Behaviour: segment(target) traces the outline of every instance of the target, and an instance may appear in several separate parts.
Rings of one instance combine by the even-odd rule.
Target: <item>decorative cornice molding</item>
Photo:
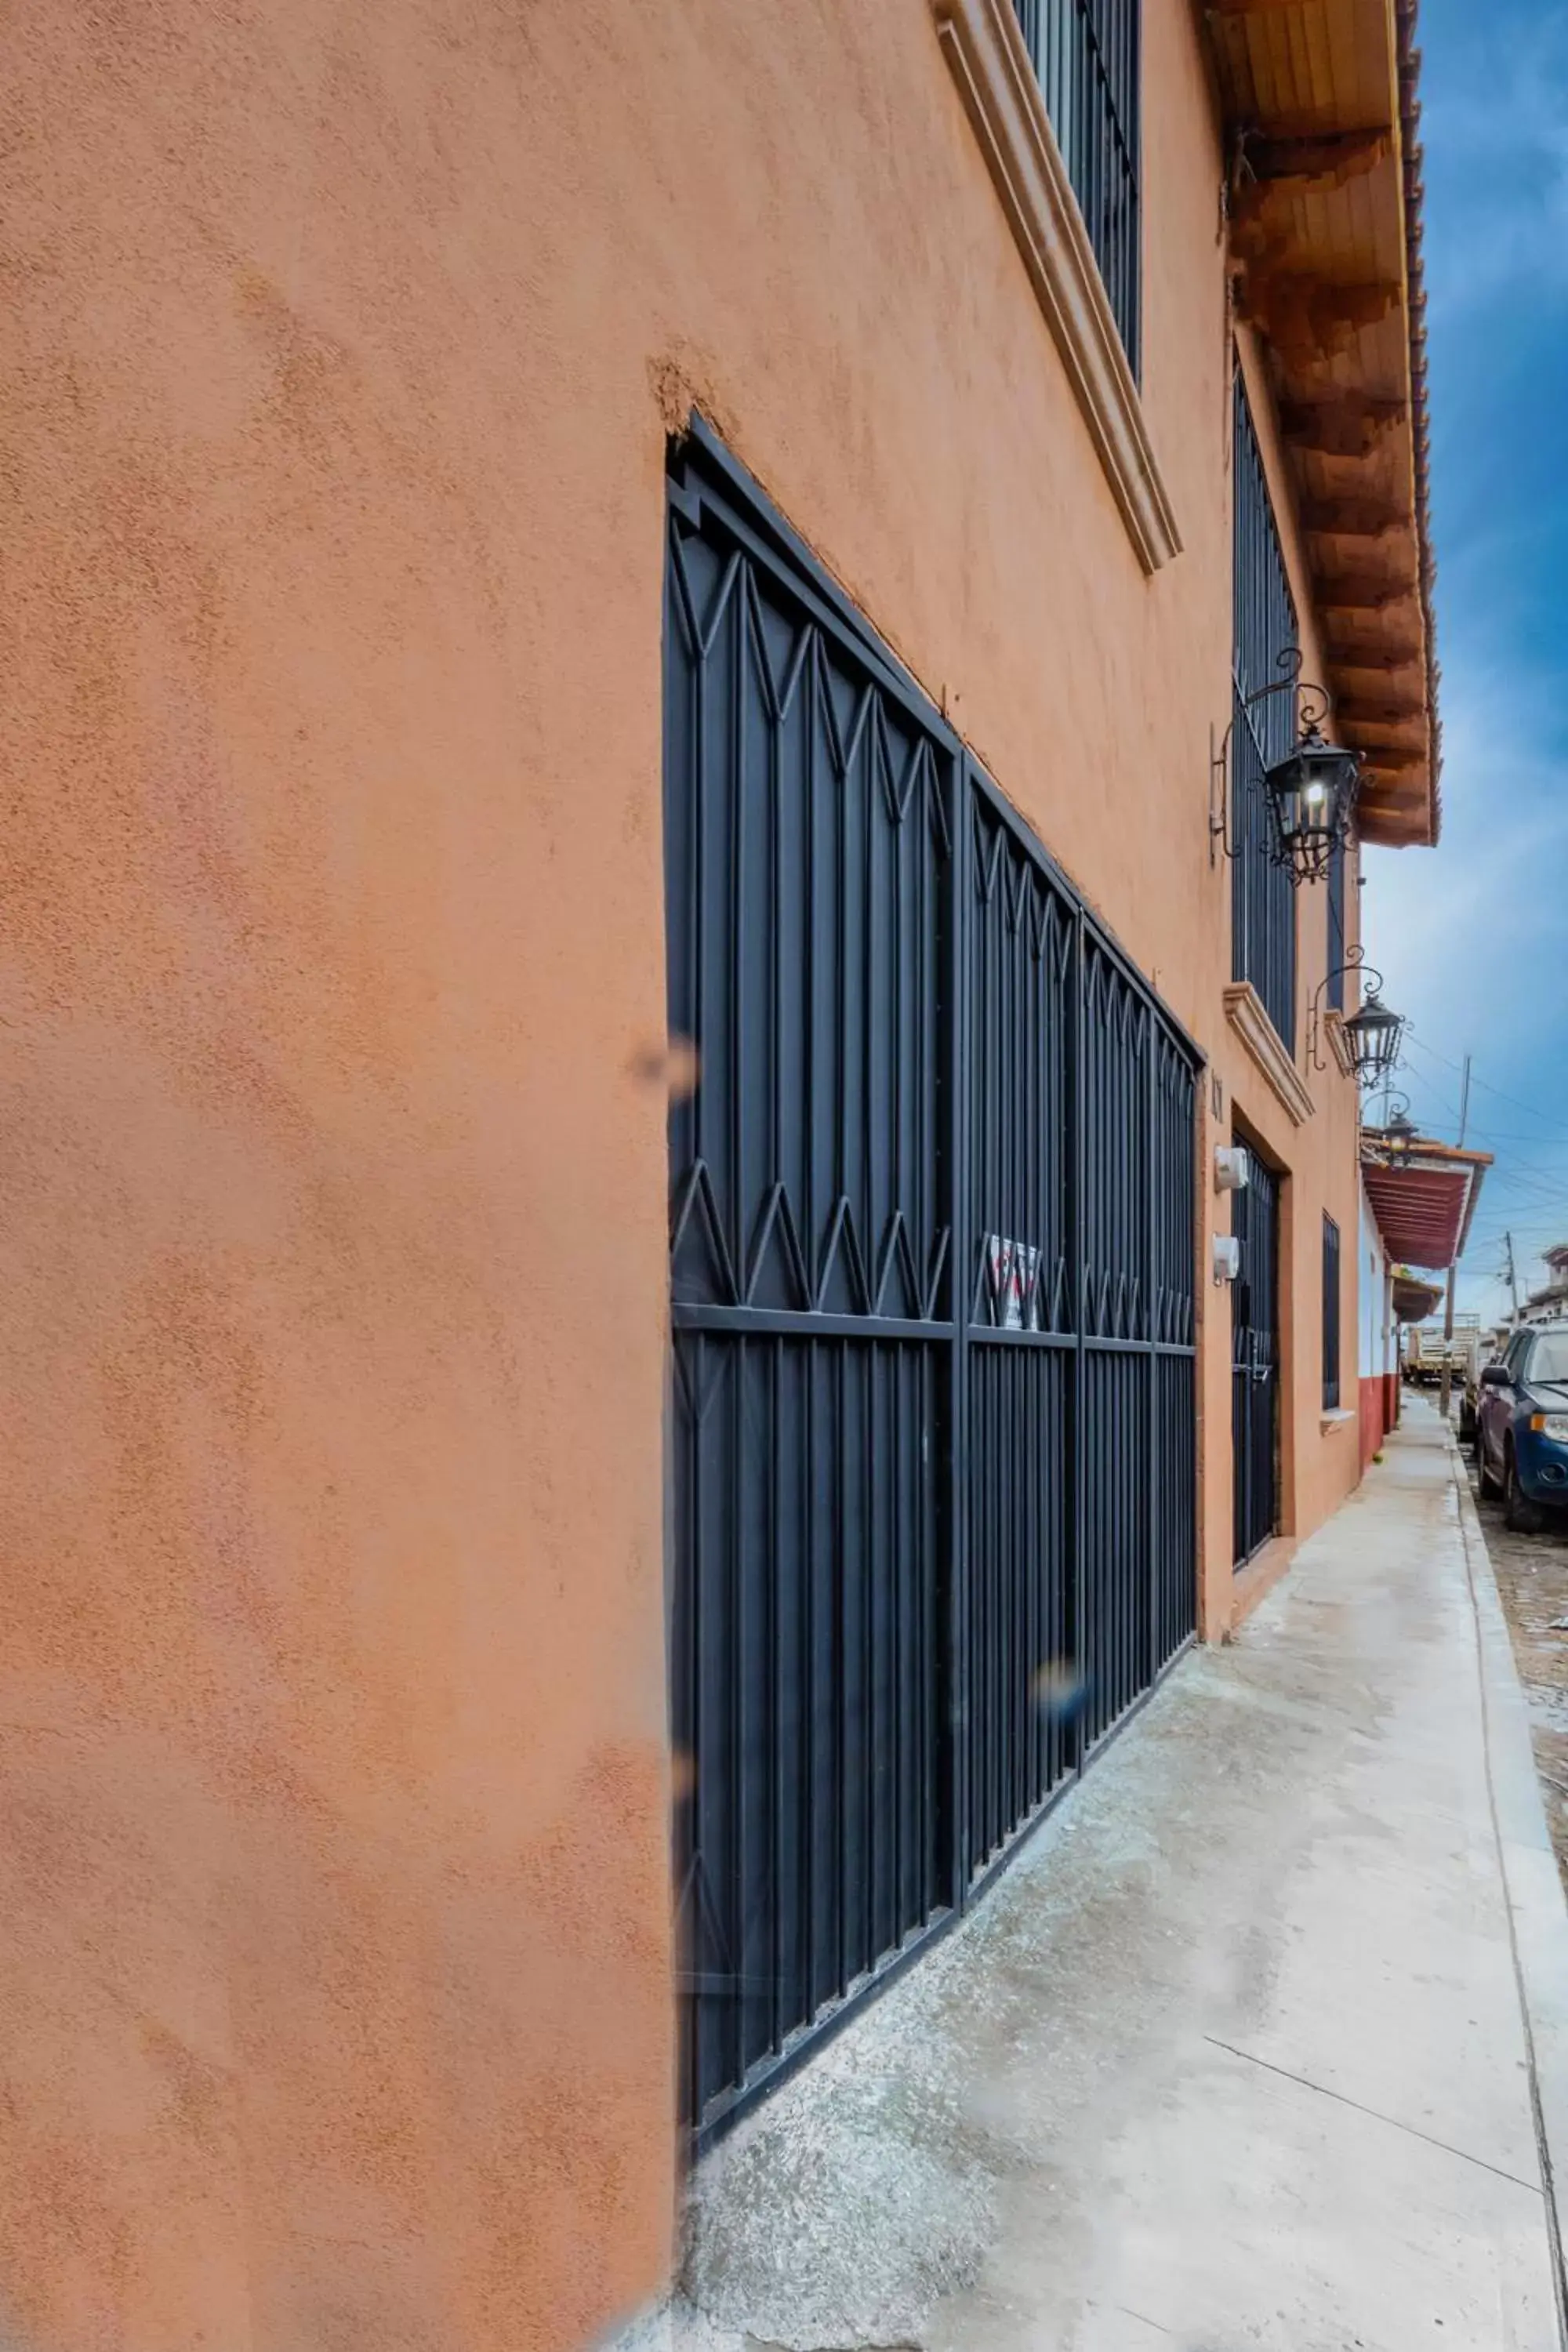
[[[1225,1012],[1252,1060],[1295,1125],[1301,1126],[1314,1112],[1313,1100],[1265,1009],[1254,986],[1248,982],[1226,986],[1224,991]]]
[[[1085,226],[1045,107],[1012,0],[931,0],[938,34],[1034,287],[1140,561],[1150,574],[1181,551],[1182,541],[1144,425],[1139,396]]]

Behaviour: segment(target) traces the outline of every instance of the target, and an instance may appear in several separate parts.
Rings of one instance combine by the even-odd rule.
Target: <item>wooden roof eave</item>
[[[1365,839],[1395,845],[1435,842],[1438,827],[1436,687],[1426,499],[1425,381],[1418,242],[1420,188],[1413,0],[1200,0],[1227,139],[1231,267],[1238,316],[1255,327],[1268,352],[1311,579],[1338,735],[1365,756],[1358,827]]]

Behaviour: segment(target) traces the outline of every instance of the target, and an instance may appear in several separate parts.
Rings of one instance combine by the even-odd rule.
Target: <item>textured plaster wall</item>
[[[1152,582],[1138,570],[920,0],[684,0],[636,9],[606,0],[16,0],[0,46],[5,338],[0,371],[5,910],[0,930],[5,1644],[0,1645],[0,2326],[20,2347],[527,2352],[575,2344],[661,2274],[673,2197],[663,1646],[664,1102],[646,1071],[662,1029],[658,630],[664,432],[698,399],[965,732],[1192,1029],[1264,1138],[1289,1155],[1312,1231],[1329,1166],[1355,1223],[1342,1104],[1289,1133],[1220,1023],[1229,877],[1207,860],[1208,742],[1228,713],[1227,330],[1210,107],[1185,0],[1148,0],[1146,407],[1188,551]],[[1206,1601],[1217,1625],[1228,1595],[1228,1321],[1206,1293]],[[1310,1526],[1353,1475],[1354,1438],[1325,1451],[1297,1367],[1290,1441],[1296,1521]]]

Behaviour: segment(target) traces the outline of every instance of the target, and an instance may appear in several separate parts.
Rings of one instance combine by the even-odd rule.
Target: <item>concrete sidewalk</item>
[[[694,2186],[684,2305],[656,2331],[677,2347],[921,2346],[932,2352],[1379,2351],[1446,2345],[1454,2352],[1545,2352],[1563,2344],[1551,2163],[1568,2074],[1568,1927],[1536,1790],[1519,1689],[1482,1548],[1436,1415],[1416,1405],[1382,1466],[1310,1545],[1232,1648],[1191,1656],[968,1921],[713,2155]]]

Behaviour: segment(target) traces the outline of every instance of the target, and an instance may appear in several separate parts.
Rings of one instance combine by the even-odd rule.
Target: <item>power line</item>
[[[1476,1122],[1474,1132],[1479,1142],[1489,1143],[1522,1141],[1542,1148],[1559,1141],[1568,1151],[1568,1131],[1544,1136],[1522,1135],[1494,1130]],[[1434,1096],[1437,1108],[1457,1123],[1462,1123],[1461,1108],[1442,1096]],[[1528,1161],[1516,1161],[1515,1164],[1554,1180],[1562,1171]],[[1486,1083],[1477,1077],[1472,1083],[1479,1086]],[[1447,1065],[1446,1056],[1433,1056]],[[1423,1046],[1421,1050],[1430,1053],[1432,1049]],[[1432,1083],[1428,1078],[1422,1085]]]
[[[1546,1118],[1534,1106],[1510,1095],[1481,1077],[1475,1076],[1473,1083],[1489,1094],[1546,1124]],[[1405,1041],[1415,1045],[1418,1049],[1457,1074],[1462,1071],[1463,1065],[1453,1061],[1428,1045],[1407,1024],[1405,1034]],[[1561,1130],[1553,1130],[1553,1139],[1568,1141]]]

